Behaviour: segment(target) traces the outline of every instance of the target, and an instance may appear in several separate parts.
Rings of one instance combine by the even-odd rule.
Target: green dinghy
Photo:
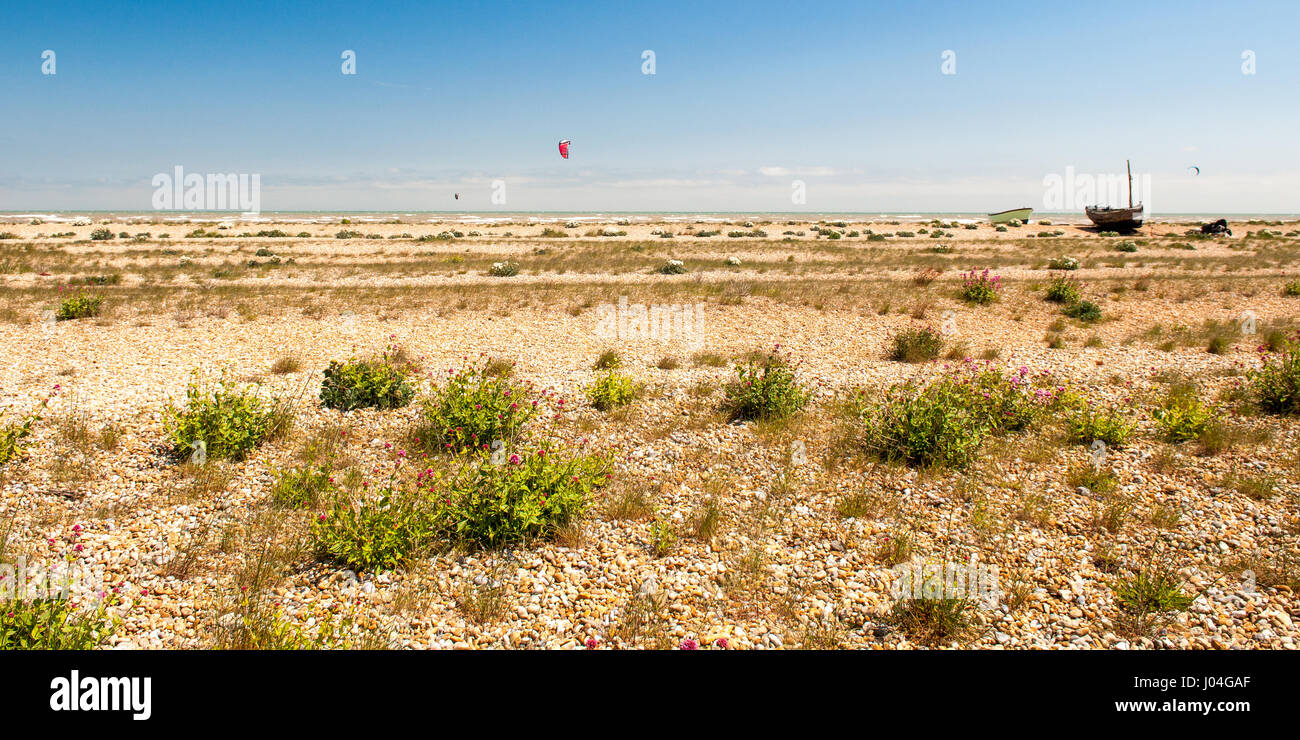
[[[988,214],[990,224],[1002,224],[1010,222],[1012,220],[1018,220],[1022,223],[1027,223],[1033,211],[1033,208],[1019,208]]]

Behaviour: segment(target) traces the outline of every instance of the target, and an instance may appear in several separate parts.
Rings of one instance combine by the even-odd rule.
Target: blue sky
[[[753,2],[529,3],[7,3],[0,44],[0,210],[149,209],[152,176],[181,164],[188,172],[259,173],[263,210],[322,209],[408,210],[979,211],[1042,204],[1045,175],[1122,172],[1126,157],[1151,178],[1152,210],[1168,212],[1300,212],[1300,95],[1300,53],[1293,39],[1300,13],[1294,1],[1226,3],[1186,2],[992,3]],[[490,204],[491,182],[506,181],[507,205]],[[344,49],[356,51],[357,75],[341,74]],[[791,204],[792,180],[806,183],[807,204]],[[42,75],[42,51],[55,51],[56,75]],[[642,51],[655,51],[656,75],[642,75]],[[941,74],[943,51],[956,53],[956,75]],[[556,141],[573,139],[573,158],[560,160]],[[1245,50],[1255,54],[1256,74],[1241,73]]]

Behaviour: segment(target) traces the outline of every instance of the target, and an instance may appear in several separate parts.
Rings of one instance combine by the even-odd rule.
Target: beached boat
[[[996,224],[1007,223],[1013,220],[1018,220],[1023,223],[1028,221],[1033,209],[1028,207],[1008,210],[996,213],[990,213],[988,217],[991,224]]]
[[[1126,159],[1129,184],[1129,202],[1128,207],[1124,208],[1094,206],[1086,207],[1085,212],[1089,219],[1098,227],[1105,230],[1122,232],[1136,230],[1143,224],[1143,204],[1133,205],[1132,198],[1132,183],[1131,166]]]

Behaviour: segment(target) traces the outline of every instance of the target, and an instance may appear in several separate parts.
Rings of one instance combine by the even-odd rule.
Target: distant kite
[[[560,154],[566,161],[569,157],[569,151],[571,140],[563,140],[559,142],[558,146]]]
[[[1199,167],[1193,166],[1188,167],[1189,170],[1195,170],[1195,175],[1199,176],[1201,172]]]

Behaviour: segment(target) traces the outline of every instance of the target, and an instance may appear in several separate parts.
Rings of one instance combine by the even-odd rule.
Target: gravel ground
[[[826,246],[808,236],[810,224],[764,227],[771,237],[675,246],[644,256],[649,265],[677,250],[694,269],[677,277],[576,261],[562,273],[529,270],[540,249],[577,251],[594,239],[550,241],[503,235],[511,226],[437,226],[485,233],[443,244],[350,239],[257,240],[295,262],[218,281],[205,272],[252,256],[253,246],[227,239],[157,242],[158,226],[117,223],[111,231],[154,232],[145,244],[84,241],[93,226],[14,225],[18,240],[0,242],[14,268],[2,273],[0,404],[9,422],[58,388],[21,457],[0,469],[0,523],[11,522],[6,559],[74,557],[101,567],[118,590],[116,647],[188,648],[218,645],[241,598],[244,575],[273,541],[279,569],[265,585],[286,622],[313,632],[328,616],[361,644],[412,648],[675,647],[690,639],[705,647],[750,648],[1296,648],[1300,420],[1221,409],[1241,439],[1216,455],[1161,441],[1145,411],[1173,374],[1193,378],[1208,399],[1240,383],[1267,328],[1294,326],[1300,302],[1279,289],[1297,276],[1296,240],[1236,238],[1183,249],[1171,245],[1185,226],[1160,226],[1136,255],[1116,255],[1109,240],[1073,226],[1049,248],[984,227],[945,238],[959,257],[931,284],[913,282],[913,269],[934,264],[930,240],[835,243],[834,265],[786,268],[788,257]],[[304,443],[340,425],[349,429],[347,455],[355,468],[377,478],[393,463],[419,410],[339,412],[321,408],[316,397],[326,363],[395,344],[419,360],[425,390],[464,358],[484,354],[516,361],[515,375],[568,401],[534,431],[613,456],[616,477],[576,534],[510,551],[444,554],[398,572],[358,574],[312,557],[304,531],[311,513],[269,509],[268,492],[277,470],[295,465]],[[1053,425],[986,445],[966,472],[921,471],[873,463],[843,453],[836,399],[859,388],[871,395],[916,375],[935,375],[965,354],[1051,376],[1095,401],[1141,408],[1135,441],[1106,455],[1118,487],[1109,499],[1069,483],[1069,471],[1090,461],[1088,447],[1064,444]],[[167,401],[182,399],[194,371],[252,382],[264,397],[291,398],[297,413],[292,432],[210,476],[174,462],[165,451],[162,418]],[[892,618],[894,570],[882,554],[899,537],[909,541],[914,562],[996,565],[1003,596],[958,637],[923,641]],[[809,408],[787,424],[731,424],[716,410],[735,355],[775,345],[792,354],[814,396]],[[622,295],[634,302],[702,304],[692,338],[601,337],[602,308]],[[1152,625],[1133,626],[1118,606],[1115,583],[1156,560],[1168,564],[1194,603]],[[1052,250],[1080,257],[1085,291],[1106,313],[1103,322],[1082,326],[1040,298]],[[628,411],[602,415],[583,396],[597,354],[612,347],[646,391]],[[41,321],[60,284],[105,272],[121,274],[97,320]],[[940,327],[966,351],[924,366],[893,362],[885,357],[891,333],[922,322]],[[990,307],[969,306],[956,298],[957,269],[999,264],[1004,295]],[[629,490],[647,493],[655,517],[615,518],[608,506]],[[680,224],[622,226],[630,235],[597,239],[611,254]],[[651,546],[651,519],[677,527],[677,546],[658,557]],[[512,279],[457,266],[516,259],[526,268]],[[713,536],[695,536],[693,522],[709,500],[721,511]],[[424,224],[368,224],[352,228],[385,236],[430,231]],[[1287,557],[1280,576],[1251,580],[1242,567]],[[1229,326],[1229,348],[1212,355],[1201,335]],[[1126,504],[1117,527],[1099,525],[1099,511],[1121,498]],[[842,517],[843,501],[861,493],[873,502],[868,513]],[[113,442],[86,442],[78,429],[115,431]],[[1270,495],[1243,493],[1241,479],[1268,481]],[[293,373],[271,373],[272,363],[288,355],[299,361]],[[425,252],[464,259],[429,271]],[[58,246],[37,235],[70,230],[78,235]],[[700,351],[729,358],[721,367],[699,362]],[[233,228],[302,230],[301,223]],[[782,230],[804,231],[793,243],[776,241]],[[734,254],[741,265],[713,265]]]

